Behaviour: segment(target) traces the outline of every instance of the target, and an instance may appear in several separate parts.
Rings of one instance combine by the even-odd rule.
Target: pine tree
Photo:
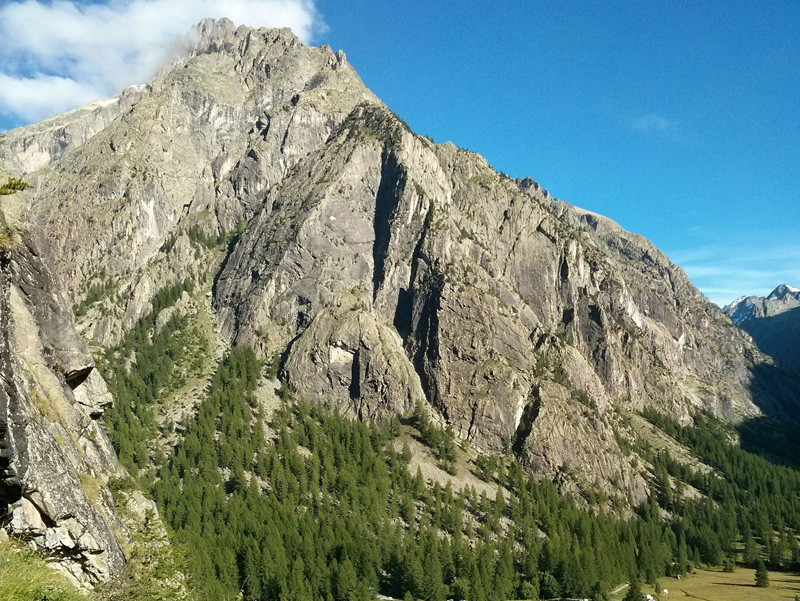
[[[735,570],[735,560],[731,557],[727,557],[723,562],[723,571],[729,573],[733,573]]]
[[[763,560],[759,559],[757,563],[755,575],[755,583],[757,587],[765,588],[769,586],[769,574],[765,564]]]
[[[643,597],[640,584],[638,579],[634,578],[631,582],[623,601],[641,601]]]
[[[682,576],[686,573],[688,564],[688,553],[685,536],[681,531],[678,550],[678,554],[676,575]]]
[[[541,583],[541,594],[545,599],[553,598],[561,597],[561,587],[553,575],[546,571],[542,576]]]
[[[748,533],[744,542],[744,563],[750,567],[755,567],[758,559],[758,551],[753,537]]]
[[[608,601],[609,597],[607,590],[607,586],[602,582],[598,581],[592,586],[590,594],[590,598],[593,601]]]

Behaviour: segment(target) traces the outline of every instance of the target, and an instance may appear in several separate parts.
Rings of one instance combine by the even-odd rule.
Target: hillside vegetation
[[[479,478],[502,485],[494,499],[468,486],[460,489],[423,479],[421,472],[409,470],[410,452],[392,443],[404,431],[433,446],[433,454],[452,470],[472,455],[418,413],[384,426],[346,419],[330,409],[299,399],[284,385],[282,406],[268,417],[254,393],[268,370],[248,347],[235,347],[224,357],[194,418],[184,425],[181,441],[148,470],[147,447],[157,434],[151,414],[154,400],[173,389],[191,362],[192,326],[176,312],[157,328],[158,313],[172,306],[186,285],[157,294],[153,308],[111,354],[128,359],[129,367],[113,374],[119,405],[106,417],[110,433],[122,459],[154,497],[175,541],[187,554],[189,576],[201,599],[221,600],[235,597],[240,590],[251,599],[370,599],[379,594],[436,601],[456,597],[466,600],[569,597],[600,598],[616,584],[635,578],[651,583],[666,575],[683,575],[697,566],[751,564],[763,557],[774,571],[800,569],[800,472],[772,464],[731,444],[732,428],[706,414],[697,414],[694,427],[683,427],[656,412],[644,413],[648,420],[712,469],[691,468],[640,440],[636,443],[651,463],[650,478],[654,494],[627,519],[601,509],[606,501],[600,493],[563,496],[554,482],[527,475],[512,455],[500,458],[479,457],[468,463]],[[702,494],[693,499],[684,492],[691,486]]]

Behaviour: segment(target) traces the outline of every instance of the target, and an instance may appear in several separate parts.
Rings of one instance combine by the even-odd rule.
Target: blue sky
[[[680,265],[710,299],[721,304],[744,294],[765,294],[781,282],[800,287],[800,4],[796,1],[746,2],[549,2],[511,1],[503,3],[340,0],[236,0],[134,0],[116,4],[140,15],[155,6],[188,12],[208,11],[240,10],[247,25],[275,25],[275,8],[285,10],[280,19],[301,30],[304,40],[343,49],[367,85],[416,130],[441,142],[448,140],[483,155],[494,167],[515,177],[530,176],[563,200],[610,217],[628,229],[648,237]],[[17,61],[12,77],[28,76],[37,69],[33,60]],[[21,117],[10,117],[0,89],[0,127],[15,125]],[[88,93],[114,85],[101,81],[81,90]],[[16,60],[29,49],[12,45]],[[3,2],[1,14],[17,3]]]

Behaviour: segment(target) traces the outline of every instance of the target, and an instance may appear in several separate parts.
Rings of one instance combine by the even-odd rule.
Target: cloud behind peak
[[[72,0],[27,0],[4,3],[0,10],[0,99],[0,129],[40,120],[55,113],[71,109],[98,98],[113,95],[127,86],[148,81],[174,54],[174,40],[189,31],[192,25],[205,18],[229,17],[234,23],[258,27],[290,27],[301,40],[308,43],[322,24],[312,0],[112,0],[89,3]]]

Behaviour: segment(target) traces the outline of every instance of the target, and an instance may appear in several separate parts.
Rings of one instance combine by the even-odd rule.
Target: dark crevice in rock
[[[546,229],[544,225],[545,220],[543,219],[536,227],[536,231],[546,237],[552,244],[556,244],[559,240],[549,232]]]
[[[303,333],[298,333],[288,342],[285,349],[281,354],[280,365],[278,375],[279,380],[284,380],[288,383],[290,387],[294,387],[293,383],[289,378],[286,368],[287,363],[292,355],[293,348],[295,344],[301,337]]]
[[[602,312],[599,306],[594,304],[590,304],[581,308],[580,312],[581,318],[578,323],[579,335],[583,341],[589,354],[592,358],[596,370],[602,377],[607,378],[611,376],[607,353],[608,347],[608,337],[603,322]]]
[[[256,122],[255,127],[255,131],[259,132],[260,136],[264,141],[268,141],[268,136],[271,124],[271,117],[264,113],[263,118],[259,117]]]
[[[470,440],[473,438],[477,429],[477,424],[479,415],[479,408],[477,402],[472,405],[472,409],[471,413],[470,422],[467,433],[467,439]]]
[[[74,390],[84,382],[89,376],[94,367],[90,366],[65,374],[65,380],[70,389]]]
[[[373,299],[377,298],[378,291],[385,278],[384,267],[391,238],[391,226],[392,220],[405,188],[407,176],[405,169],[399,164],[394,153],[385,149],[382,155],[382,166],[381,177],[377,193],[373,227],[375,240],[373,246]]]
[[[421,261],[424,262],[422,255],[422,249],[425,239],[425,233],[429,228],[431,216],[431,209],[429,209],[418,240],[413,251],[410,262],[411,266],[410,283],[409,289],[401,288],[398,294],[398,302],[393,320],[393,324],[396,329],[405,343],[412,332],[413,326],[414,296],[413,284],[416,280]]]
[[[26,494],[25,497],[35,508],[38,513],[40,518],[47,528],[55,528],[58,524],[43,506],[36,502],[35,498],[32,498]],[[58,517],[63,521],[76,518],[75,516],[70,514],[66,514]]]
[[[412,325],[413,303],[413,293],[409,290],[405,288],[399,288],[397,305],[393,322],[393,325],[404,341],[406,340],[411,330]]]
[[[597,305],[591,304],[588,308],[588,315],[590,320],[596,324],[601,328],[603,327],[601,311]]]
[[[533,425],[539,414],[541,407],[541,400],[538,387],[534,387],[531,391],[528,403],[523,410],[522,416],[514,434],[512,441],[512,450],[517,456],[521,455],[524,448],[524,444],[531,433]]]
[[[361,398],[360,379],[360,351],[356,350],[354,354],[351,369],[351,379],[349,387],[350,400],[355,400]]]
[[[517,251],[517,247],[522,237],[526,230],[527,229],[523,228],[517,234],[505,259],[502,273],[504,277],[507,275],[508,269],[512,259]]]
[[[295,329],[298,334],[300,334],[305,331],[310,324],[312,320],[310,316],[311,300],[302,296],[297,296],[297,303],[298,309],[296,318]]]
[[[292,118],[287,126],[281,141],[280,148],[280,154],[285,154],[285,149],[288,138],[291,125],[293,118]]]
[[[276,376],[279,381],[285,381],[287,377],[285,371],[285,367],[288,360],[291,346],[290,342],[280,353],[276,372]],[[298,335],[292,342],[298,338]]]
[[[423,391],[429,403],[433,406],[439,408],[439,396],[434,374],[437,370],[439,354],[439,312],[441,308],[441,298],[445,282],[444,274],[432,269],[423,282],[421,294],[424,299],[418,317],[414,344],[415,348],[412,363],[420,379]]]
[[[569,266],[568,261],[566,257],[564,257],[561,262],[560,269],[560,276],[563,281],[569,280]]]

